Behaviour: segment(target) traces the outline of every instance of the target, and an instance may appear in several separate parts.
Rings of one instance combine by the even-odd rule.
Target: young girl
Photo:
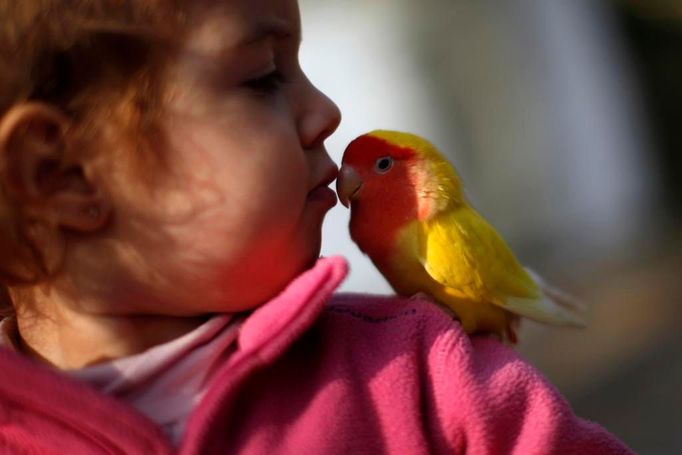
[[[301,37],[298,8],[294,0],[0,0],[0,275],[5,318],[1,321],[0,444],[3,453],[322,453],[630,453],[627,448],[597,425],[576,418],[563,398],[535,370],[494,339],[466,337],[457,323],[427,301],[331,294],[347,274],[346,262],[338,257],[318,260],[322,219],[336,201],[328,187],[337,171],[322,145],[341,120],[336,106],[309,83],[296,58]]]

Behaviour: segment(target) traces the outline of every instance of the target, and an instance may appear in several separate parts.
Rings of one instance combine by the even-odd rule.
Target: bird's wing
[[[541,294],[535,282],[518,262],[509,248],[496,231],[480,215],[470,208],[445,211],[424,225],[420,246],[422,263],[431,277],[442,284],[454,289],[469,289],[486,296],[494,303],[503,305],[507,297],[517,297],[525,299],[538,298]]]
[[[539,279],[535,279],[523,268],[499,234],[477,213],[472,209],[464,208],[451,213],[443,213],[423,227],[420,245],[421,260],[426,271],[433,279],[450,288],[476,298],[482,298],[511,312],[546,323],[558,325],[584,326],[579,306],[572,303],[571,299],[558,297],[562,294],[554,292]]]

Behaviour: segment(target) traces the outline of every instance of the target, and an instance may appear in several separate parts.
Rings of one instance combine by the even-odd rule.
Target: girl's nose
[[[311,84],[308,105],[300,119],[299,124],[299,132],[303,147],[309,149],[320,146],[337,128],[341,120],[341,114],[339,109],[333,101]]]

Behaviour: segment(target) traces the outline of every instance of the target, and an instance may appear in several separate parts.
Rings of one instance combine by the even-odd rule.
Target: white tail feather
[[[504,306],[511,311],[534,320],[547,324],[580,327],[586,326],[582,313],[587,309],[585,304],[557,289],[550,286],[537,274],[529,269],[526,270],[536,283],[543,293],[540,299],[528,299],[508,297]]]

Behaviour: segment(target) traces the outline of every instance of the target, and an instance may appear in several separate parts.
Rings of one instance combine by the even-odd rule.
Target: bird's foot
[[[416,293],[410,297],[410,300],[420,300],[427,301],[431,303],[437,303],[435,299],[430,294],[422,292],[418,292]]]

